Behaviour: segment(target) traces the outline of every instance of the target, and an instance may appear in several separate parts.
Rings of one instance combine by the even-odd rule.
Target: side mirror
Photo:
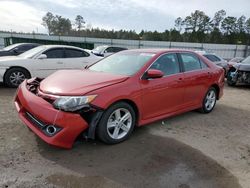
[[[164,75],[165,74],[161,71],[156,69],[149,69],[145,74],[144,78],[149,79],[162,78]]]
[[[40,54],[37,59],[47,59],[47,55],[45,54]]]

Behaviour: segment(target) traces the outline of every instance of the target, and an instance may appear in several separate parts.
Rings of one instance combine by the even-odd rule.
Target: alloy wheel
[[[107,131],[109,136],[113,139],[114,139],[118,140],[123,138],[127,135],[130,130],[132,126],[132,116],[129,110],[128,110],[124,108],[118,108],[109,116],[107,124]]]
[[[25,79],[26,78],[24,73],[23,73],[19,71],[17,72],[12,72],[9,78],[9,79],[12,85],[13,84],[15,86],[17,86],[22,83]]]
[[[210,111],[211,110],[212,110],[216,102],[216,94],[214,90],[210,90],[207,94],[206,96],[205,105],[206,110]]]

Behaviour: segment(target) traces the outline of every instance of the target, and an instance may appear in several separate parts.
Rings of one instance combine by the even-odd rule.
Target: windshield
[[[3,50],[8,51],[13,49],[20,45],[21,44],[13,44],[8,46],[4,48],[3,49]]]
[[[89,70],[101,72],[110,73],[114,74],[131,76],[141,69],[141,67],[145,65],[155,54],[151,53],[128,52],[121,52],[116,54],[115,54],[104,59],[89,67]]]
[[[92,51],[100,53],[105,49],[108,47],[106,46],[99,46],[94,49]]]
[[[32,58],[34,56],[38,53],[44,50],[45,49],[47,48],[44,46],[39,46],[37,47],[36,47],[23,53],[18,56],[26,58]]]
[[[249,56],[241,62],[244,64],[250,64],[250,56]]]

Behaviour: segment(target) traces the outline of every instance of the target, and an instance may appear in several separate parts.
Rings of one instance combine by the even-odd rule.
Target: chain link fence
[[[140,48],[177,48],[181,49],[200,50],[206,51],[211,53],[215,53],[220,56],[226,59],[230,59],[234,57],[246,57],[250,55],[250,46],[242,45],[215,44],[201,43],[189,43],[181,42],[159,41],[132,40],[113,39],[97,38],[81,37],[59,36],[54,36],[34,34],[22,34],[4,33],[0,33],[0,49],[4,44],[4,38],[19,38],[23,41],[27,40],[28,41],[33,40],[42,41],[40,40],[53,41],[58,41],[58,43],[67,42],[72,44],[77,43],[82,44],[80,43],[91,44],[88,46],[97,47],[95,46],[106,45],[124,47],[131,49]]]

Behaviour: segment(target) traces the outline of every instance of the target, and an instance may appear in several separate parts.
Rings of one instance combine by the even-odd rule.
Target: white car
[[[75,47],[71,46],[57,45],[43,45],[32,49],[18,56],[14,57],[6,56],[8,57],[0,57],[0,82],[4,82],[7,86],[12,87],[17,87],[24,79],[33,77],[37,77],[44,78],[48,76],[54,72],[61,69],[79,69],[83,68],[88,65],[92,64],[101,59],[102,58],[97,56],[80,48]]]
[[[126,48],[122,47],[118,47],[103,45],[105,46],[99,46],[92,50],[91,52],[96,55],[98,56],[105,57],[106,57],[113,54],[124,50],[129,50]]]

